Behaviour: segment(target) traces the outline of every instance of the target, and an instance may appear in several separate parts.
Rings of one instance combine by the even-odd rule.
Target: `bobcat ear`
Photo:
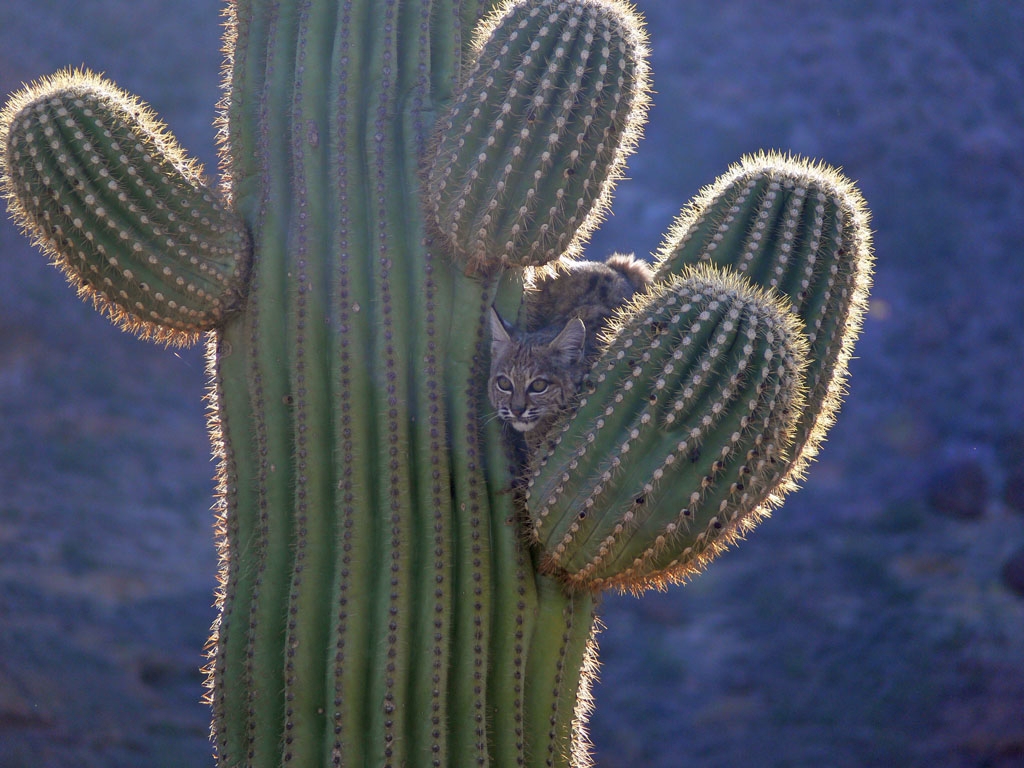
[[[586,337],[586,329],[582,319],[574,318],[568,322],[563,330],[550,342],[548,349],[562,358],[565,363],[573,363],[582,358]]]
[[[491,347],[491,359],[495,360],[503,354],[511,344],[512,340],[495,308],[492,305],[490,313]]]

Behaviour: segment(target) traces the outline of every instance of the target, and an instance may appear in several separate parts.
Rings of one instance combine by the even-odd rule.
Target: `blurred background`
[[[691,585],[640,598],[608,598],[603,609],[602,675],[590,728],[599,768],[927,766],[931,768],[1024,767],[1024,51],[1024,4],[1001,0],[864,0],[694,3],[636,2],[650,24],[655,95],[645,139],[617,193],[614,214],[594,239],[588,255],[601,258],[614,249],[649,255],[684,202],[746,152],[772,147],[824,159],[856,180],[872,208],[877,258],[875,287],[844,410],[803,490]],[[212,475],[204,418],[201,350],[169,351],[121,334],[83,303],[5,218],[0,224],[0,768],[146,768],[211,765],[199,669],[213,611]],[[87,65],[147,100],[212,174],[216,166],[213,129],[220,60],[219,4],[208,0],[5,0],[0,15],[0,94],[63,66]]]

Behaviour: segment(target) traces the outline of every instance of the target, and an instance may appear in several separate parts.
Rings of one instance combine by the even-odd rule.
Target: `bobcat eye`
[[[549,383],[546,379],[540,378],[532,380],[528,388],[528,391],[535,394],[543,393],[549,387]]]
[[[507,394],[513,392],[513,385],[510,379],[505,376],[498,376],[495,380],[495,384],[498,390]]]

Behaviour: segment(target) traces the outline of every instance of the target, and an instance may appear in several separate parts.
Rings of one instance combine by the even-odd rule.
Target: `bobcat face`
[[[489,398],[499,417],[520,433],[526,433],[547,422],[565,409],[579,387],[577,383],[585,338],[585,329],[581,320],[573,319],[555,335],[551,331],[529,334],[520,340],[511,336],[496,313],[492,311],[491,320],[492,342],[492,365],[488,388]]]
[[[604,263],[564,259],[531,272],[521,306],[525,331],[506,326],[493,308],[490,314],[491,342],[491,367],[488,385],[488,396],[499,417],[524,436],[527,450],[532,451],[540,447],[557,416],[570,409],[593,360],[599,356],[599,333],[618,308],[651,283],[654,274],[647,263],[631,255],[613,254]]]
[[[520,371],[509,370],[511,376],[500,373],[491,378],[491,403],[496,407],[499,417],[521,433],[534,429],[541,420],[560,411],[568,402],[568,393],[556,382],[551,381],[542,375],[526,376]]]

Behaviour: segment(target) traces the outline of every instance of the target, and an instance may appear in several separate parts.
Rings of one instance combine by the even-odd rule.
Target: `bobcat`
[[[650,266],[630,255],[614,254],[604,262],[561,261],[555,266],[536,270],[528,284],[524,302],[526,329],[522,332],[509,328],[492,307],[491,316],[491,368],[488,386],[488,396],[499,417],[524,437],[529,451],[540,445],[553,421],[567,408],[580,388],[597,352],[599,333],[614,311],[651,282],[653,274]]]

